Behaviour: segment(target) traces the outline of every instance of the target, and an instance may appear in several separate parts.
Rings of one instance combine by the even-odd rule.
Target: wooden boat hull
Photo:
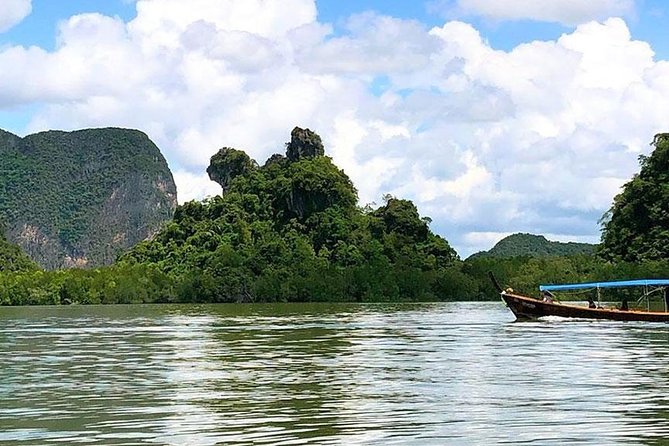
[[[535,319],[546,316],[555,316],[569,318],[603,319],[623,321],[669,322],[669,313],[661,312],[635,311],[626,311],[615,309],[596,309],[575,305],[551,303],[523,296],[502,292],[501,297],[514,314],[518,320]]]

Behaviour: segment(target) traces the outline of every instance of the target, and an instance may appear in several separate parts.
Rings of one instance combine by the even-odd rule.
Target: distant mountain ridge
[[[158,148],[144,133],[134,130],[115,128],[99,128],[71,132],[57,131],[42,132],[22,138],[0,129],[0,218],[4,224],[8,240],[19,245],[32,259],[47,269],[76,266],[93,267],[112,263],[120,253],[155,233],[163,223],[171,218],[176,207],[176,186],[166,161]]]
[[[589,255],[594,254],[597,245],[585,243],[548,241],[544,236],[525,233],[517,233],[508,236],[499,241],[493,248],[488,251],[483,251],[474,254],[468,258],[484,257],[503,258],[508,258],[520,256],[540,257],[559,256],[565,256],[581,254]]]

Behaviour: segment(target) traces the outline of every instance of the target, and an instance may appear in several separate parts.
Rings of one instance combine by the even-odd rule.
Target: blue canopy
[[[579,289],[600,288],[632,287],[637,286],[669,286],[669,279],[641,279],[637,280],[618,281],[604,282],[597,282],[576,284],[554,285],[540,285],[539,289],[542,291],[546,290],[548,291],[571,290]]]

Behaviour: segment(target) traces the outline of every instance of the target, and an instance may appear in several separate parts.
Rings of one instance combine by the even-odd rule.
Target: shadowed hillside
[[[470,259],[482,257],[501,258],[510,258],[518,256],[540,257],[559,256],[568,256],[580,254],[594,254],[597,245],[584,243],[548,241],[544,236],[524,233],[517,233],[506,237],[498,242],[492,249],[473,254]]]

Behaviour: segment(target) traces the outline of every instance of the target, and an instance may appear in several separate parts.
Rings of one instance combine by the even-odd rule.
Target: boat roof
[[[669,286],[669,279],[639,279],[637,280],[614,281],[602,282],[597,282],[573,284],[555,285],[540,285],[539,287],[540,291],[548,291],[571,290],[579,289],[600,288],[634,287],[637,286]]]

